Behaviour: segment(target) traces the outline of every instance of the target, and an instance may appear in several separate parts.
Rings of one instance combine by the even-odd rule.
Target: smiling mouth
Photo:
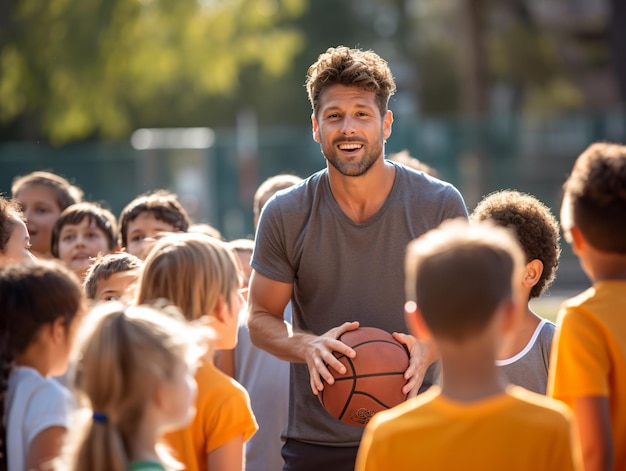
[[[358,150],[362,148],[364,144],[356,143],[345,143],[343,144],[339,144],[338,147],[340,150],[349,152]]]

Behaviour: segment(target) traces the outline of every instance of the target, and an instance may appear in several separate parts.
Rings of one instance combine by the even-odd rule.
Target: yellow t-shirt
[[[208,471],[208,454],[239,435],[243,435],[245,442],[257,431],[258,427],[252,411],[248,394],[244,388],[233,379],[220,371],[211,362],[206,362],[198,370],[195,376],[198,386],[195,417],[187,428],[167,434],[164,438],[165,444],[172,453],[174,458],[184,464],[186,471]]]
[[[574,439],[571,412],[563,403],[512,385],[504,394],[468,404],[455,402],[441,395],[440,389],[436,387],[387,411],[377,413],[366,427],[357,456],[355,471],[413,471],[419,469],[429,470],[524,471],[581,470],[580,452]]]
[[[571,405],[577,397],[603,396],[608,398],[614,446],[614,469],[626,470],[626,281],[600,281],[589,289],[564,303],[559,314],[549,372],[548,387],[548,394]]]

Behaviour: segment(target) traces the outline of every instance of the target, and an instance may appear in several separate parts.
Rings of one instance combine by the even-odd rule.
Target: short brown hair
[[[121,247],[126,247],[128,242],[127,236],[128,224],[136,218],[142,213],[151,213],[156,219],[170,224],[177,230],[183,232],[187,232],[190,224],[190,220],[186,211],[180,203],[176,194],[163,190],[146,193],[138,196],[125,206],[121,213],[119,220],[119,236]]]
[[[540,278],[530,291],[530,299],[540,297],[554,280],[561,251],[559,241],[560,237],[558,223],[548,207],[532,195],[510,190],[506,190],[492,193],[480,201],[470,216],[470,220],[478,222],[489,219],[498,225],[511,229],[515,234],[525,253],[527,263],[533,260],[540,260],[543,265],[543,270]]]
[[[128,271],[139,269],[143,266],[143,261],[134,255],[124,252],[108,254],[97,258],[93,264],[89,268],[85,276],[84,285],[85,292],[88,299],[94,299],[98,288],[98,283],[102,280],[108,280],[113,274]]]
[[[42,171],[36,171],[24,176],[19,176],[14,179],[12,185],[12,194],[15,198],[20,190],[25,187],[31,185],[42,185],[51,189],[55,195],[56,203],[61,211],[73,204],[81,202],[83,197],[83,190],[72,184],[67,180],[59,175],[50,172]]]
[[[375,93],[377,103],[382,117],[387,109],[389,98],[395,93],[396,87],[394,79],[386,61],[377,54],[371,50],[363,51],[359,49],[353,49],[343,46],[339,46],[335,48],[330,48],[325,52],[319,55],[317,61],[309,67],[307,74],[306,85],[309,100],[315,116],[319,109],[319,97],[327,87],[337,84],[361,88]]]
[[[511,232],[488,221],[470,225],[464,218],[444,221],[441,225],[409,243],[405,264],[407,300],[416,303],[428,327],[434,336],[460,341],[482,330],[486,327],[501,304],[508,299],[514,299],[516,290],[521,283],[520,276],[525,260],[521,249]]]
[[[564,219],[571,219],[571,223],[579,229],[589,244],[600,251],[626,254],[626,146],[612,143],[593,143],[577,159],[571,173],[564,184]],[[569,233],[570,227],[565,227],[569,221],[563,226],[564,232]]]
[[[89,223],[95,222],[96,226],[105,233],[109,250],[115,249],[117,242],[117,238],[116,219],[112,212],[96,203],[86,202],[74,204],[66,208],[60,215],[53,228],[51,238],[51,252],[54,257],[59,258],[59,239],[60,233],[63,227],[69,224],[78,224],[88,217]]]
[[[261,211],[269,199],[277,192],[281,190],[286,189],[303,181],[302,177],[290,174],[279,174],[270,177],[261,183],[254,194],[253,205],[253,212],[255,227],[258,223]]]

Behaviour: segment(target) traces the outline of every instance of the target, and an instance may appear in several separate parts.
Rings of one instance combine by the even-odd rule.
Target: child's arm
[[[244,440],[243,435],[239,435],[208,454],[208,468],[213,470],[228,471],[242,471],[244,468]]]
[[[608,471],[613,470],[613,445],[610,419],[608,398],[603,396],[588,396],[576,399],[573,405],[579,431],[582,452],[585,471]]]
[[[50,462],[60,456],[62,451],[63,441],[66,431],[66,427],[57,426],[53,426],[45,429],[35,436],[30,445],[27,456],[26,469],[31,470],[37,470],[52,469]]]

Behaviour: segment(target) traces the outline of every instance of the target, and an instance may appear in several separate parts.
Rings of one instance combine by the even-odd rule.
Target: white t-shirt
[[[58,426],[69,428],[70,414],[75,408],[75,403],[70,392],[54,379],[44,377],[36,370],[29,367],[19,366],[13,368],[9,376],[8,387],[3,420],[7,431],[7,447],[8,471],[24,471],[28,452],[33,439],[40,433],[49,427]]]

